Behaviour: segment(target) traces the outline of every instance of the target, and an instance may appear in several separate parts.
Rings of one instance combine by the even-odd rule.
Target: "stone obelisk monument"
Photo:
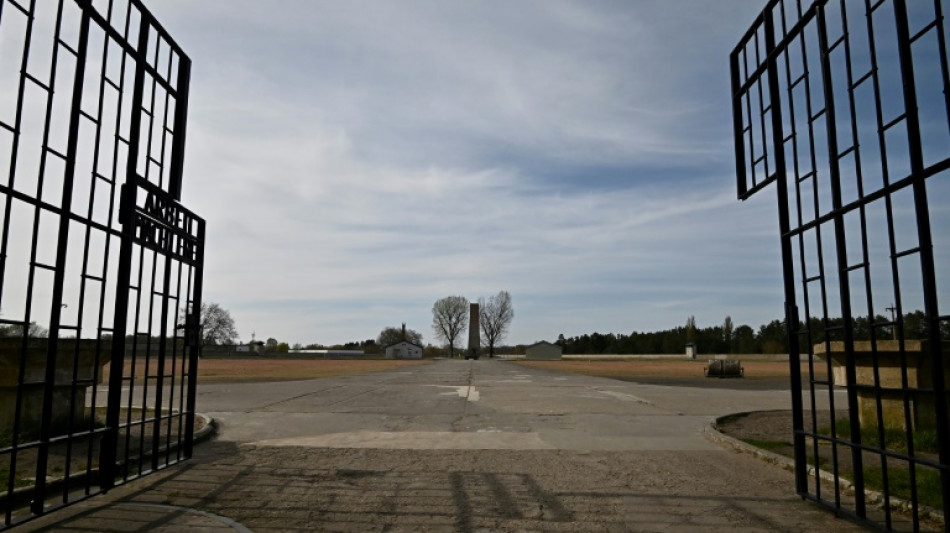
[[[480,340],[479,317],[479,307],[478,303],[470,303],[470,317],[469,334],[468,347],[466,355],[466,359],[478,359],[480,352]]]

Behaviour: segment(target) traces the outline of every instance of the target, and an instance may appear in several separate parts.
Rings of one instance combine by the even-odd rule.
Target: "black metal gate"
[[[950,509],[950,425],[947,394],[950,281],[950,73],[946,0],[771,0],[731,55],[734,124],[739,198],[745,199],[775,182],[777,192],[792,377],[797,492],[839,512],[890,530],[948,529],[927,520]]]
[[[190,457],[194,425],[195,378],[205,222],[180,205],[190,60],[138,0],[0,0],[0,464],[2,529]]]

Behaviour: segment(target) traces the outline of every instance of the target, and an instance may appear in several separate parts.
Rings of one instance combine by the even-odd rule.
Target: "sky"
[[[182,203],[208,220],[204,299],[230,310],[242,340],[275,338],[283,342],[332,344],[374,338],[383,328],[404,323],[434,344],[431,307],[440,298],[458,294],[473,301],[508,290],[516,313],[505,343],[526,343],[588,333],[651,331],[681,326],[692,315],[700,327],[721,324],[725,316],[754,327],[783,316],[781,266],[774,191],[739,203],[736,194],[728,63],[728,55],[765,3],[761,1],[559,1],[334,1],[158,0],[148,5],[193,61]]]

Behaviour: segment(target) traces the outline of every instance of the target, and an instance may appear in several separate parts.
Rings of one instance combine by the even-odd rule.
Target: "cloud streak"
[[[374,337],[383,327],[403,322],[427,333],[432,302],[451,293],[475,298],[505,289],[513,294],[516,316],[509,341],[526,342],[595,330],[624,332],[672,327],[693,314],[701,322],[718,322],[728,313],[740,321],[767,322],[780,313],[779,261],[772,203],[757,199],[741,206],[734,200],[726,57],[733,41],[756,12],[743,2],[703,4],[703,17],[660,2],[630,3],[523,2],[491,3],[282,2],[280,9],[257,2],[176,2],[158,4],[154,10],[194,60],[184,201],[209,220],[206,298],[233,310],[243,337],[270,336],[291,342],[340,342]]]

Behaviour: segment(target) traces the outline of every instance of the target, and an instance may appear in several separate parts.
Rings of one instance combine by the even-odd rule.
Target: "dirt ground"
[[[382,360],[328,360],[306,359],[227,359],[205,358],[198,362],[198,380],[203,383],[218,382],[285,381],[327,378],[404,368],[424,364],[428,364],[432,361]],[[144,363],[138,363],[134,374],[139,377],[145,374]],[[157,364],[150,364],[149,374],[154,375],[157,370]],[[109,373],[107,367],[103,368],[103,382],[107,382]],[[170,365],[166,368],[166,375],[171,375],[172,369]]]
[[[708,364],[705,360],[612,360],[513,361],[531,367],[650,384],[673,386],[744,390],[787,390],[789,386],[789,364],[785,361],[743,360],[738,356],[744,370],[744,377],[723,379],[704,377],[704,370]],[[327,378],[404,368],[433,362],[429,360],[404,361],[372,359],[346,360],[257,358],[233,359],[204,358],[198,362],[199,381],[206,383],[217,382],[284,381]],[[173,369],[168,364],[165,375],[181,374],[182,368]],[[138,362],[135,376],[144,376],[144,363]],[[152,362],[148,374],[155,375],[158,367]],[[109,373],[107,365],[103,370],[103,381],[107,380]],[[807,364],[802,364],[802,376],[808,376]]]
[[[761,411],[731,416],[722,421],[718,426],[722,433],[747,442],[754,441],[761,443],[770,443],[769,450],[789,457],[793,456],[792,439],[793,434],[792,411]],[[829,413],[820,412],[818,417],[819,425],[826,426],[830,423]],[[810,420],[810,413],[805,413],[806,420]],[[847,416],[844,412],[839,416]]]
[[[404,368],[429,363],[429,361],[381,360],[311,360],[293,359],[239,360],[217,359],[202,359],[198,366],[198,381],[208,382],[231,381],[268,381],[316,379]]]
[[[788,390],[790,382],[789,364],[784,361],[745,361],[741,363],[744,370],[744,376],[740,378],[706,378],[703,372],[708,363],[704,361],[662,360],[645,360],[599,361],[592,361],[518,361],[519,364],[537,368],[617,379],[625,381],[649,384],[685,387],[716,388],[740,390]],[[802,375],[807,375],[807,365],[802,364]]]

